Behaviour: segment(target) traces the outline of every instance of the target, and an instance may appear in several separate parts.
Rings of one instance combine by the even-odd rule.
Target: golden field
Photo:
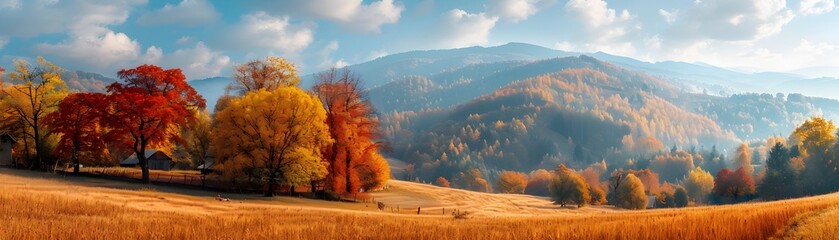
[[[380,211],[373,204],[328,202],[290,197],[277,197],[269,199],[251,195],[223,194],[230,202],[214,201],[215,193],[210,192],[114,182],[88,178],[64,177],[26,171],[0,169],[0,239],[762,239],[781,237],[796,239],[830,238],[839,224],[839,193],[784,201],[721,206],[637,211],[620,210],[609,207],[585,207],[581,209],[565,209],[552,205],[547,199],[522,195],[489,194],[434,187],[429,185],[391,180],[389,190],[371,194],[374,198],[391,206],[399,206],[400,212]],[[474,213],[470,219],[455,219],[449,214],[442,214],[444,208],[450,213],[453,208]],[[416,215],[416,207],[421,207],[421,215]]]

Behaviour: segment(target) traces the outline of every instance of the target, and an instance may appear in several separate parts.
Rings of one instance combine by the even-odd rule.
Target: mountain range
[[[510,43],[503,46],[405,52],[346,67],[361,76],[369,91],[370,99],[379,113],[384,138],[389,141],[389,156],[403,160],[417,172],[413,176],[430,181],[436,177],[476,168],[492,174],[500,170],[527,171],[555,166],[560,162],[575,162],[580,167],[599,160],[626,161],[625,157],[659,151],[668,146],[709,148],[715,145],[727,150],[743,140],[758,145],[767,137],[787,133],[806,118],[816,115],[839,120],[839,102],[831,91],[839,82],[832,78],[808,78],[801,74],[776,72],[746,73],[705,64],[667,61],[654,63],[599,52],[587,54],[560,51],[522,43]],[[211,110],[231,79],[227,76],[189,81],[206,99]],[[75,72],[67,74],[68,85],[75,90],[94,91],[115,80],[95,74]],[[301,76],[303,88],[309,88],[314,82],[314,74]]]

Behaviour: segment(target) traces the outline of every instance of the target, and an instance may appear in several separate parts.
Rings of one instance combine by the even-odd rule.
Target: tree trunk
[[[34,124],[33,125],[33,132],[35,148],[37,163],[38,161],[38,167],[43,170],[47,169],[46,168],[42,158],[42,149],[41,147],[42,143],[40,137],[38,122],[38,118],[34,118],[36,119],[33,119]]]
[[[268,188],[265,192],[264,196],[267,197],[272,197],[274,196],[274,192],[276,179],[276,175],[274,171],[270,171],[269,176],[268,184]]]
[[[150,179],[149,172],[148,160],[146,159],[145,152],[145,146],[142,146],[140,150],[142,151],[138,152],[135,152],[136,155],[138,159],[138,164],[140,165],[142,173],[142,183],[149,184],[151,183]]]
[[[351,154],[349,148],[346,148],[346,167],[345,171],[346,183],[346,192],[349,193],[353,193],[352,189],[351,178],[350,173],[351,175],[351,164],[352,158],[350,154]]]
[[[294,196],[295,194],[295,187],[296,186],[292,185],[290,187],[290,195]]]
[[[72,161],[74,165],[73,172],[75,174],[79,174],[80,171],[78,153],[80,149],[80,148],[78,145],[74,147],[74,151],[72,157]],[[78,140],[77,140],[73,142],[75,143],[73,144],[77,144]]]
[[[269,181],[268,184],[268,188],[265,192],[264,196],[267,197],[272,197],[274,196],[274,192],[275,184],[273,181]]]

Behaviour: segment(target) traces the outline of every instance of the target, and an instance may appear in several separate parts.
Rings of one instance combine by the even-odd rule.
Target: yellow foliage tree
[[[272,91],[261,89],[247,94],[240,98],[232,100],[229,105],[216,115],[216,124],[212,144],[215,155],[218,162],[217,167],[225,177],[234,179],[246,174],[250,182],[257,178],[268,186],[265,196],[273,196],[276,184],[285,184],[293,187],[323,179],[327,173],[326,164],[321,160],[320,150],[332,141],[328,133],[328,128],[324,123],[326,116],[323,106],[318,99],[295,87],[282,87]]]
[[[794,144],[800,145],[801,155],[805,158],[809,157],[812,154],[823,155],[836,140],[836,135],[833,134],[836,128],[833,122],[821,117],[815,117],[805,121],[805,122],[795,129],[790,138]]]
[[[704,171],[701,167],[697,167],[692,170],[685,178],[683,181],[684,188],[687,190],[689,196],[692,200],[696,202],[701,203],[705,202],[706,197],[710,194],[713,189],[714,183],[714,177],[710,172]]]
[[[627,174],[623,182],[619,187],[616,194],[617,202],[615,206],[622,208],[629,209],[645,209],[647,204],[647,198],[644,192],[644,187],[640,179],[638,179],[635,175],[630,173],[631,174]]]
[[[296,86],[299,84],[300,80],[297,74],[295,65],[291,62],[283,58],[277,57],[268,57],[264,60],[254,60],[234,67],[234,81],[227,87],[227,91],[233,91],[240,96],[250,92],[256,91],[262,89],[270,91],[283,87]]]
[[[747,174],[752,175],[754,172],[754,168],[751,163],[752,151],[746,142],[744,142],[736,149],[735,158],[735,166],[732,166],[733,169],[742,168],[745,170]]]
[[[24,60],[15,60],[15,70],[9,75],[11,82],[15,84],[5,90],[5,94],[2,101],[6,108],[14,112],[15,117],[19,119],[25,127],[24,132],[25,156],[29,159],[29,142],[34,143],[35,155],[35,167],[45,169],[48,164],[44,162],[44,154],[51,151],[45,148],[45,143],[48,133],[43,119],[47,114],[56,110],[60,102],[67,94],[67,88],[60,75],[63,69],[39,56],[37,65],[33,65]]]
[[[588,204],[591,200],[591,198],[588,185],[583,178],[572,170],[568,168],[562,163],[554,172],[554,175],[548,186],[551,197],[555,204],[559,204],[563,207],[567,204],[572,203],[576,204],[580,207]]]

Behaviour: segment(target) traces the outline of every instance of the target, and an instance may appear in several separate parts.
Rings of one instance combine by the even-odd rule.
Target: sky
[[[0,0],[0,65],[9,69],[15,59],[33,60],[37,56],[42,56],[67,69],[89,71],[113,77],[119,69],[130,68],[143,64],[154,64],[169,68],[182,68],[189,80],[229,75],[233,65],[268,56],[281,56],[294,61],[302,74],[364,62],[383,56],[406,51],[500,45],[510,42],[523,42],[561,50],[580,52],[605,52],[652,62],[671,60],[704,63],[746,71],[792,71],[798,69],[839,65],[839,13],[834,0],[706,0],[684,1],[638,0],[611,1],[597,0],[495,0],[477,1],[455,0],[255,0],[230,1],[186,0]]]

